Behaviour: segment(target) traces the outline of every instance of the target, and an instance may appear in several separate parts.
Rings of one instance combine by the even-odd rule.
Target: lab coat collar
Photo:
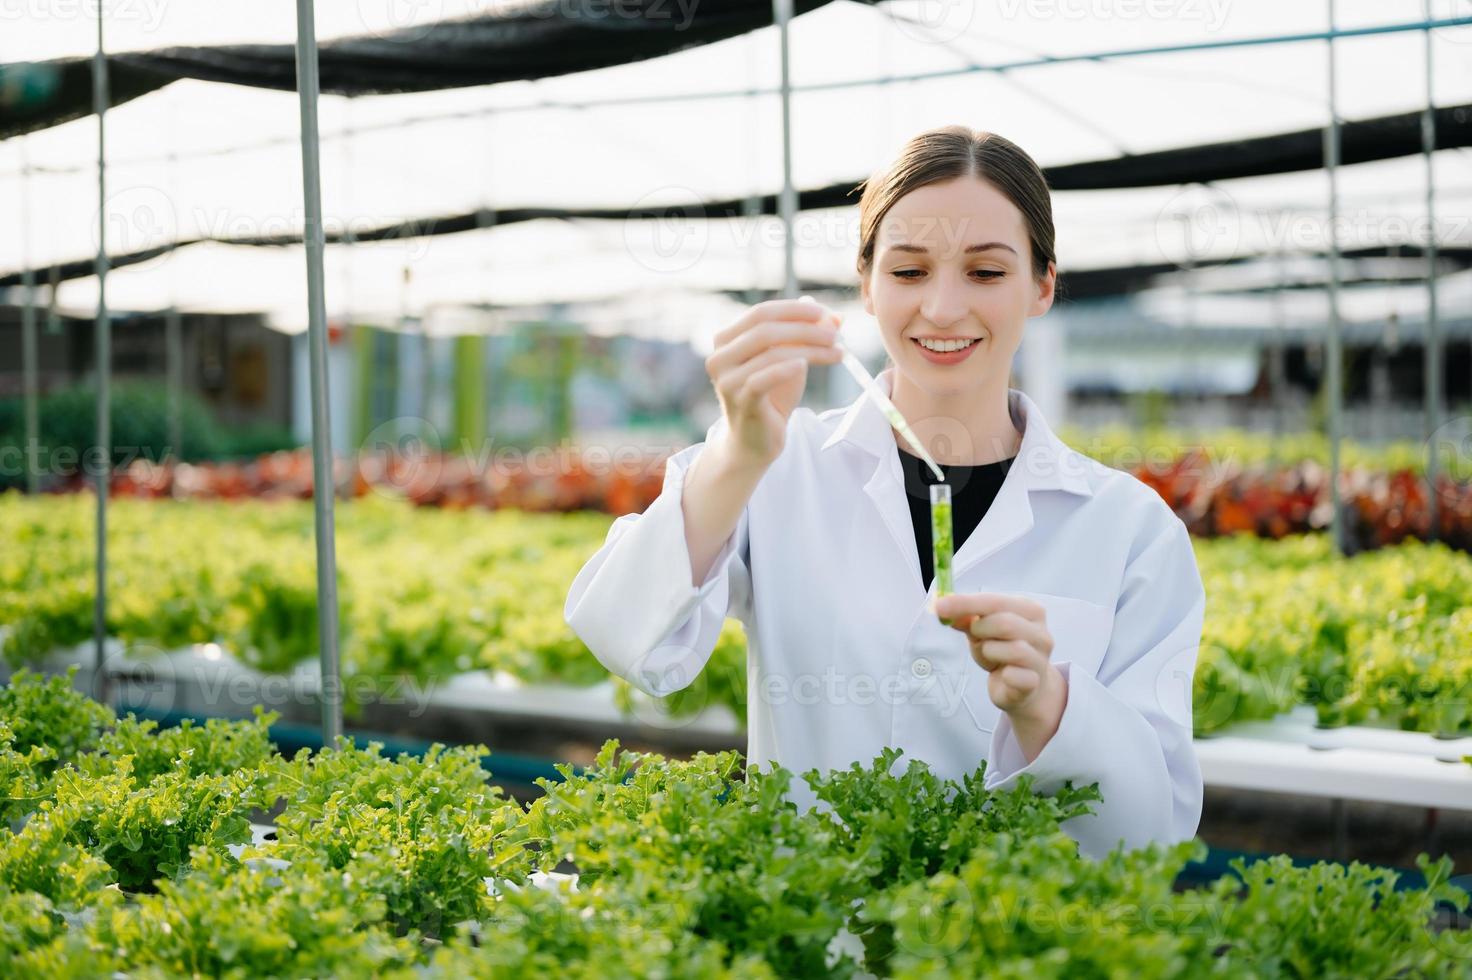
[[[1036,404],[1020,390],[1008,388],[1009,413],[1022,438],[1017,456],[1013,461],[996,496],[977,528],[969,535],[954,555],[953,570],[958,577],[983,559],[1029,532],[1035,524],[1030,495],[1034,492],[1061,491],[1089,497],[1093,491],[1085,474],[1089,459],[1066,446],[1050,428]],[[823,452],[844,442],[874,457],[875,464],[863,490],[880,512],[894,542],[913,568],[917,590],[920,585],[920,568],[896,444],[889,421],[866,394],[861,393],[846,411],[839,425],[820,448]],[[892,394],[893,368],[886,369],[875,379],[886,394]]]
[[[1024,392],[1010,387],[1008,391],[1009,410],[1014,426],[1023,433],[1018,455],[1008,473],[1018,471],[1028,491],[1061,490],[1089,497],[1093,491],[1085,475],[1088,459],[1066,445],[1049,426],[1040,409]],[[869,397],[861,392],[846,410],[841,422],[820,448],[827,450],[841,442],[849,443],[876,457],[895,454],[895,439],[889,422]],[[886,395],[893,395],[893,368],[887,368],[875,379]]]

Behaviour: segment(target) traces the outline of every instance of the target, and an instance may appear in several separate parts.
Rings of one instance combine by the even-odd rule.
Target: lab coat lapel
[[[899,551],[907,559],[910,570],[909,580],[915,584],[918,594],[921,587],[921,567],[899,459],[895,450],[879,455],[872,474],[864,486],[864,491],[880,513]],[[888,425],[877,410],[875,414]]]
[[[848,407],[838,426],[821,447],[825,452],[842,443],[847,443],[867,454],[856,459],[861,473],[868,471],[863,490],[867,499],[877,511],[894,542],[899,554],[910,570],[907,580],[914,584],[917,602],[922,596],[920,563],[904,487],[903,476],[890,423],[867,395],[861,393]],[[887,394],[890,390],[890,371],[884,371],[875,379]]]
[[[1040,453],[1043,432],[1036,411],[1029,420],[1027,410],[1021,403],[1021,393],[1009,388],[1009,409],[1014,426],[1024,433],[1017,456],[1013,461],[995,498],[980,522],[955,553],[953,560],[953,577],[958,578],[972,566],[1030,531],[1035,523],[1029,495],[1036,473],[1024,461],[1035,460]]]
[[[1029,499],[1032,491],[1059,489],[1085,495],[1092,493],[1077,461],[1067,458],[1071,452],[1054,434],[1036,406],[1024,392],[1009,388],[1008,405],[1013,424],[1023,434],[1018,452],[988,512],[953,557],[953,573],[956,577],[997,551],[1027,534],[1034,527],[1034,513]],[[917,588],[920,582],[920,565],[894,437],[889,422],[867,396],[860,394],[849,407],[837,428],[823,444],[823,451],[844,441],[857,446],[874,458],[873,468],[863,488],[868,499],[877,508],[898,549],[910,564]],[[886,393],[892,392],[892,368],[875,378]]]

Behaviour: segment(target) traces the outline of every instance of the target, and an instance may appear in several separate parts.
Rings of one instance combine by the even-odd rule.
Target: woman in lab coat
[[[957,126],[918,134],[889,169],[866,181],[860,205],[859,275],[864,309],[877,319],[892,364],[878,379],[957,490],[953,594],[936,601],[929,573],[928,491],[916,485],[918,465],[870,398],[823,413],[799,406],[809,364],[837,363],[837,315],[810,300],[760,302],[720,333],[706,365],[723,410],[703,441],[668,459],[661,495],[641,514],[621,517],[572,583],[563,614],[604,666],[652,696],[689,686],[706,664],[727,616],[740,618],[748,637],[748,766],[779,764],[796,773],[867,763],[888,745],[954,779],[987,762],[986,787],[1008,789],[1026,772],[1040,792],[1097,781],[1104,801],[1063,826],[1086,854],[1191,838],[1199,823],[1203,787],[1192,742],[1191,687],[1204,613],[1205,595],[1186,527],[1154,490],[1065,446],[1027,395],[1009,387],[1010,368],[1027,320],[1049,310],[1055,291],[1054,233],[1048,187],[1034,160],[1007,139]],[[816,802],[799,776],[790,793],[800,807]]]

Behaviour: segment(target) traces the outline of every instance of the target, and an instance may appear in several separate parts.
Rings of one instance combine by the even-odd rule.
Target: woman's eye
[[[984,280],[989,280],[998,279],[1006,275],[1004,272],[996,270],[975,270],[976,274]],[[892,273],[895,277],[908,280],[924,274],[922,270],[897,270]]]

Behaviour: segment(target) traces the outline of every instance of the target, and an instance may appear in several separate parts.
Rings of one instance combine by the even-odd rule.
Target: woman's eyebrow
[[[963,251],[965,255],[987,251],[993,249],[1002,249],[1017,255],[1016,250],[1006,243],[1000,242],[987,242],[967,246]],[[894,251],[921,254],[928,254],[929,250],[922,246],[906,243],[901,243],[888,246],[890,251]]]

